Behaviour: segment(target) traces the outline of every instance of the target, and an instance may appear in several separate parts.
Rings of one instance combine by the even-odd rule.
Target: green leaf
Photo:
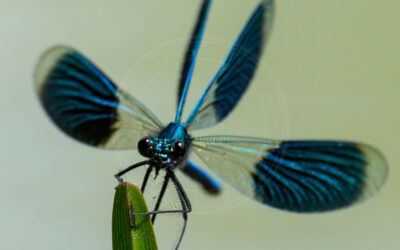
[[[149,215],[139,215],[135,216],[131,215],[131,212],[138,213],[144,213],[149,212],[143,196],[139,188],[133,184],[124,182],[117,187],[114,198],[112,221],[112,236],[113,250],[158,250],[153,227]]]

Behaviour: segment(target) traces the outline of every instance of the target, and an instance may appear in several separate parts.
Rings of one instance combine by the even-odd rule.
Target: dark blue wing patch
[[[261,55],[262,45],[262,34],[263,14],[265,10],[264,6],[259,6],[256,10],[242,34],[238,39],[236,47],[233,47],[225,62],[224,69],[218,77],[216,82],[215,97],[213,105],[216,110],[217,119],[220,120],[224,119],[234,107],[235,105],[246,90],[254,74]]]
[[[138,140],[144,136],[153,135],[160,131],[163,125],[144,105],[124,91],[120,89],[86,58],[73,49],[63,46],[58,46],[48,50],[40,59],[35,71],[35,86],[36,92],[46,112],[58,127],[73,138],[90,145],[110,149],[132,149],[136,148]]]
[[[279,141],[245,137],[225,136],[192,137],[192,150],[220,177],[229,183],[243,194],[252,198],[266,205],[285,210],[297,212],[320,212],[338,209],[363,201],[376,193],[384,185],[388,172],[388,165],[383,155],[373,147],[363,144],[347,142],[329,141]]]
[[[255,165],[255,172],[251,174],[254,182],[256,198],[264,203],[280,209],[301,212],[319,212],[342,208],[363,199],[364,194],[371,193],[365,191],[378,189],[386,177],[386,166],[380,153],[365,145],[344,142],[318,141],[288,141],[283,143],[277,148],[271,149],[262,160]],[[373,182],[378,179],[378,183]]]
[[[203,2],[198,16],[197,21],[188,44],[184,57],[178,88],[178,108],[176,118],[176,122],[180,122],[184,107],[189,87],[195,64],[200,45],[206,24],[207,19],[211,3],[211,0],[203,0]]]
[[[40,79],[38,93],[43,106],[57,126],[69,135],[80,141],[96,146],[105,142],[113,132],[112,127],[116,120],[117,116],[118,99],[115,95],[116,87],[108,78],[90,62],[85,58],[75,51],[62,47],[58,47],[47,52],[43,57],[51,58],[46,67],[41,69],[38,73],[43,74],[43,79]]]
[[[272,26],[272,22],[274,10],[274,2],[271,0],[264,0],[256,9],[240,34],[235,42],[223,64],[209,85],[193,111],[190,115],[187,121],[187,125],[192,129],[199,129],[212,126],[223,120],[233,110],[248,87],[255,73],[259,61],[262,54],[263,46]]]
[[[204,0],[201,8],[199,14],[197,21],[186,49],[186,53],[185,53],[178,87],[178,95],[177,102],[178,106],[182,95],[185,84],[187,81],[188,76],[190,77],[193,66],[195,62],[195,57],[199,48],[202,36],[207,18],[207,16],[211,2],[211,0]]]

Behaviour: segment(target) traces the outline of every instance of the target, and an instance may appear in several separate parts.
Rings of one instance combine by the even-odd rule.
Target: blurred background
[[[373,0],[331,1],[304,0],[300,1],[277,1],[275,24],[256,77],[240,104],[228,119],[217,126],[193,135],[220,134],[236,134],[278,139],[282,138],[313,139],[321,138],[360,141],[374,145],[386,155],[390,168],[389,178],[382,191],[372,199],[351,208],[324,214],[302,215],[279,211],[259,204],[244,197],[226,184],[220,197],[209,197],[185,176],[179,176],[193,204],[193,209],[182,245],[183,249],[399,249],[400,214],[399,210],[400,170],[399,140],[400,67],[400,0],[377,1]],[[0,69],[2,97],[0,101],[0,249],[111,249],[111,213],[115,182],[113,176],[117,171],[142,159],[136,151],[112,152],[91,148],[74,141],[59,131],[50,121],[41,108],[33,90],[33,70],[40,54],[53,45],[66,44],[81,51],[101,68],[120,86],[138,98],[166,123],[175,117],[177,83],[184,50],[201,1],[172,0],[168,1],[142,1],[138,0],[108,1],[1,0],[0,5]],[[190,90],[186,116],[223,60],[231,44],[259,0],[217,0],[213,4]],[[160,249],[170,249],[174,244],[168,229],[177,227],[173,222],[156,224]],[[205,167],[196,157],[196,162]]]

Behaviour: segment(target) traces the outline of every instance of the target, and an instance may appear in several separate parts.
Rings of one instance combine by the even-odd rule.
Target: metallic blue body
[[[175,142],[180,141],[184,143],[188,148],[190,145],[190,138],[188,134],[187,135],[187,130],[185,125],[181,123],[172,122],[161,130],[158,136],[150,138],[150,146],[152,153],[151,157],[154,162],[158,162],[161,166],[165,166],[166,164],[171,165],[175,168],[179,162],[184,160],[187,158],[185,157],[178,162],[174,161],[170,158],[170,154],[172,147]]]
[[[222,187],[220,182],[214,178],[207,172],[204,170],[200,168],[191,161],[187,159],[184,166],[181,170],[188,176],[192,179],[200,183],[204,189],[205,190],[211,195],[215,195],[220,193]]]
[[[162,139],[179,140],[185,142],[188,147],[190,144],[190,136],[188,135],[186,125],[182,123],[171,122],[162,130],[160,132],[157,137]]]
[[[172,122],[166,126],[157,136],[150,139],[150,143],[152,152],[151,160],[158,162],[162,166],[173,163],[173,169],[179,165],[182,172],[192,179],[201,184],[204,189],[210,194],[218,194],[221,189],[221,184],[207,172],[197,166],[192,162],[186,159],[188,157],[184,157],[181,162],[171,162],[169,155],[172,146],[174,142],[179,141],[184,142],[187,147],[190,148],[191,142],[191,138],[187,131],[186,125],[182,123]]]

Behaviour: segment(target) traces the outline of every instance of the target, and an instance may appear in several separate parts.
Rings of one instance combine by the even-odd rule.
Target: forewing
[[[198,16],[197,21],[188,44],[186,50],[182,67],[178,88],[178,102],[177,121],[180,121],[184,106],[190,82],[193,71],[195,64],[200,45],[204,31],[211,3],[211,0],[203,0],[203,2]]]
[[[386,161],[381,153],[368,145],[333,141],[277,141],[240,137],[219,136],[215,137],[200,137],[193,140],[193,149],[204,162],[222,178],[244,194],[264,204],[281,209],[298,212],[322,212],[342,208],[366,199],[378,191],[386,180],[388,169]]]
[[[263,50],[263,46],[271,30],[274,13],[274,0],[264,0],[255,10],[235,42],[223,64],[210,83],[186,122],[188,126],[191,130],[205,128],[213,126],[227,117],[237,104],[249,85],[254,75]]]
[[[52,120],[59,128],[70,136],[84,143],[94,146],[110,149],[131,149],[136,148],[137,142],[142,136],[154,134],[162,128],[161,122],[145,107],[136,99],[120,89],[93,64],[81,54],[71,48],[63,46],[57,46],[46,51],[40,59],[35,70],[35,90],[45,110]]]

